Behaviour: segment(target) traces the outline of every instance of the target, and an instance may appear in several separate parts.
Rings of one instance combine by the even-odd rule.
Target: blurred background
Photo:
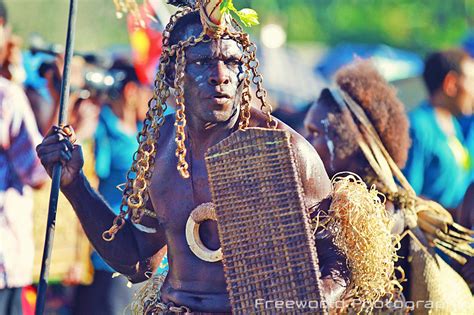
[[[247,29],[257,44],[265,86],[276,109],[275,115],[300,132],[303,128],[303,120],[310,105],[331,82],[332,77],[339,68],[357,58],[371,58],[382,75],[397,87],[400,98],[408,109],[414,108],[427,97],[421,77],[424,56],[430,51],[452,47],[463,47],[474,55],[474,0],[233,0],[237,8],[251,7],[259,13],[260,26]],[[75,41],[76,58],[73,65],[72,92],[69,119],[84,147],[87,162],[86,172],[109,202],[118,209],[122,193],[114,187],[122,182],[136,145],[135,134],[140,129],[146,110],[161,49],[161,31],[175,9],[163,0],[149,0],[146,9],[142,9],[146,22],[146,29],[139,28],[132,17],[117,18],[113,0],[78,0],[78,14]],[[8,10],[8,22],[14,35],[10,45],[21,51],[21,58],[12,58],[5,67],[11,80],[23,85],[30,101],[39,130],[43,135],[57,119],[61,58],[65,41],[69,0],[4,0]],[[72,304],[80,304],[80,290],[71,290],[72,286],[79,285],[84,289],[102,270],[110,280],[111,270],[95,256],[66,200],[62,198],[60,202],[56,237],[51,278],[56,284],[49,292],[47,314],[71,314]],[[35,273],[38,277],[43,243],[49,187],[45,186],[35,193]],[[124,155],[123,147],[130,151],[124,160],[111,159],[118,154]],[[99,142],[107,138],[120,140],[114,145]],[[92,305],[101,304],[100,297],[98,302],[87,302]],[[30,297],[30,304],[34,304],[34,298]],[[127,127],[120,131],[118,125]],[[76,313],[89,314],[86,310]]]
[[[315,42],[330,46],[343,42],[381,43],[422,53],[431,49],[451,45],[462,39],[474,22],[474,0],[454,0],[450,1],[434,0],[430,1],[388,0],[235,0],[236,6],[254,8],[260,15],[261,26],[272,23],[282,26],[286,33],[288,43],[295,45],[303,45]],[[126,26],[123,20],[117,20],[114,13],[112,1],[94,0],[81,0],[79,4],[79,11],[77,23],[78,31],[76,46],[78,50],[87,50],[104,48],[114,45],[127,43]],[[20,36],[26,36],[33,31],[43,34],[48,41],[63,43],[67,16],[68,0],[6,0],[14,29]],[[263,27],[257,27],[251,31],[255,34],[260,34]]]
[[[400,86],[402,98],[409,107],[423,97],[415,94],[423,89],[416,88],[412,81],[419,75],[422,67],[421,59],[427,51],[460,44],[467,39],[474,25],[474,0],[431,1],[387,0],[235,0],[236,7],[252,7],[259,13],[261,25],[249,30],[255,40],[261,42],[260,46],[267,86],[274,97],[282,102],[305,102],[317,96],[322,84],[337,68],[357,55],[362,57],[375,56],[386,78]],[[125,19],[116,19],[112,1],[96,0],[80,0],[75,48],[79,51],[94,51],[106,49],[110,51],[127,51],[130,42]],[[32,32],[40,34],[46,42],[62,44],[65,40],[68,0],[6,0],[14,32],[25,40],[24,47],[28,47],[28,39]]]

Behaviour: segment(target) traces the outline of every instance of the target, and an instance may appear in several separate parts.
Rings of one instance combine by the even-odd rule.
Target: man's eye
[[[230,60],[226,60],[225,62],[227,65],[234,66],[240,66],[241,63],[240,60],[234,59],[228,59]]]
[[[199,66],[205,65],[209,63],[209,60],[198,60],[193,63]]]

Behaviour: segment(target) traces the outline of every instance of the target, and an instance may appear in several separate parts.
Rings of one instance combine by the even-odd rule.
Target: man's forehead
[[[235,57],[240,58],[243,53],[241,46],[237,42],[232,39],[214,39],[209,42],[201,42],[194,46],[188,47],[186,50],[186,55],[191,58],[201,57],[205,56],[214,57],[222,56],[229,57]]]
[[[196,37],[197,38],[203,32],[203,28],[201,24],[197,23],[191,23],[193,24],[189,24],[184,27],[183,28],[182,32],[180,35],[180,40],[183,41],[184,41],[192,36]]]

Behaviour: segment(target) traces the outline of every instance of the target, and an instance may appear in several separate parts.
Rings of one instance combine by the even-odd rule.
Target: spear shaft
[[[48,281],[49,267],[50,267],[55,228],[58,199],[60,187],[60,182],[62,167],[58,162],[53,169],[52,183],[50,195],[46,233],[42,261],[41,272],[39,282],[37,298],[36,302],[35,315],[42,315],[44,311]],[[73,47],[75,31],[75,24],[77,12],[77,0],[70,0],[67,32],[64,64],[62,81],[60,95],[60,101],[58,125],[62,126],[66,123],[67,117],[67,110],[70,88],[70,79],[71,63],[73,55]]]

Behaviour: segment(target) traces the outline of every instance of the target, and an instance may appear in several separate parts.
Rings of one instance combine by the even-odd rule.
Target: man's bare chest
[[[189,153],[187,160],[189,164],[190,175],[190,179],[185,179],[180,176],[176,168],[177,160],[173,152],[163,152],[163,154],[157,155],[150,187],[149,192],[150,199],[160,222],[168,228],[181,228],[185,225],[188,218],[193,209],[202,204],[211,201],[211,197],[204,157],[198,158]]]

